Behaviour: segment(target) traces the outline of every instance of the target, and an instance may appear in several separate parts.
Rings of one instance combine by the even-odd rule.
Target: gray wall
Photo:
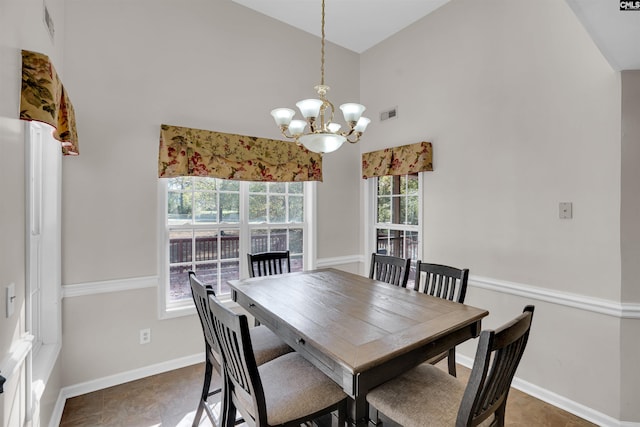
[[[272,138],[281,138],[269,112],[279,106],[293,106],[298,100],[313,96],[320,79],[320,39],[228,1],[193,0],[81,1],[69,0],[66,4],[67,26],[65,48],[68,87],[76,110],[81,146],[80,161],[66,164],[63,173],[63,283],[81,285],[158,275],[158,243],[157,160],[160,123]],[[203,351],[196,317],[158,320],[156,289],[64,298],[64,380],[67,386]],[[359,147],[350,145],[324,157],[324,181],[317,186],[318,258],[353,256],[359,253],[360,230],[359,177]],[[326,53],[326,82],[331,86],[330,99],[336,105],[359,98],[359,56],[329,43]],[[138,345],[138,329],[151,326],[153,340],[149,346]],[[116,355],[123,352],[129,355],[126,361]]]
[[[530,298],[535,292],[549,301],[568,295],[571,301],[605,301],[619,306],[621,300],[620,241],[621,117],[620,74],[613,71],[566,3],[553,0],[527,1],[491,1],[455,0],[361,55],[361,102],[376,112],[398,105],[398,119],[370,124],[367,143],[378,148],[429,140],[434,146],[434,171],[425,174],[424,195],[423,260],[468,267],[473,278],[466,302],[490,310],[485,327],[494,327],[519,313],[527,302],[537,304],[531,340],[517,376],[533,387],[540,387],[618,419],[640,420],[639,408],[620,410],[621,387],[627,390],[639,371],[628,362],[621,380],[621,342],[619,317]],[[573,202],[573,220],[559,220],[558,203]],[[465,356],[473,356],[475,342],[460,347]],[[629,181],[630,192],[637,192],[637,178]],[[637,270],[637,256],[629,259]],[[637,215],[631,222],[637,228]]]
[[[47,54],[55,65],[57,72],[64,79],[62,51],[64,28],[64,9],[63,0],[47,0],[48,9],[55,23],[56,34],[52,42],[43,23],[43,2],[39,0],[0,0],[0,154],[0,179],[2,183],[0,210],[0,285],[0,361],[5,360],[25,332],[25,181],[24,123],[18,120],[21,82],[21,48]],[[17,391],[17,387],[24,387],[24,370],[20,369],[5,387],[5,392],[0,397],[0,426],[10,422],[22,425],[24,421],[24,395]],[[16,286],[15,312],[9,319],[5,315],[5,287],[12,283]],[[47,395],[57,396],[60,390],[60,384],[53,381],[43,392]],[[40,410],[40,417],[46,425],[54,405],[48,404]],[[57,366],[50,375],[55,378],[59,373]],[[35,427],[39,420],[34,420]]]
[[[473,278],[466,302],[491,310],[484,326],[493,328],[518,313],[527,302],[537,306],[530,344],[518,374],[526,382],[617,420],[639,421],[640,411],[636,404],[640,372],[636,365],[638,320],[552,302],[566,297],[602,306],[640,302],[636,271],[640,234],[637,223],[638,72],[614,73],[566,4],[555,0],[499,0],[491,1],[453,0],[445,6],[360,56],[330,44],[327,48],[327,79],[334,104],[360,99],[374,119],[362,143],[325,156],[324,182],[318,185],[318,259],[362,257],[362,183],[359,170],[360,152],[428,140],[434,143],[434,171],[426,174],[424,193],[424,260],[470,267]],[[4,187],[0,215],[1,234],[0,286],[16,282],[20,307],[24,305],[24,194],[22,126],[17,118],[20,47],[50,54],[70,94],[77,113],[81,157],[63,160],[63,284],[84,287],[157,276],[158,243],[156,158],[160,123],[279,138],[268,111],[312,95],[319,78],[319,39],[227,1],[69,0],[47,1],[56,20],[57,40],[51,44],[41,22],[40,0],[0,0],[0,175],[13,185]],[[52,375],[52,388],[71,386],[202,352],[196,317],[158,320],[155,288],[66,297],[63,304],[63,354]],[[9,319],[0,319],[0,355],[4,355],[24,328],[24,308]],[[573,201],[574,219],[558,220],[558,205],[562,201]],[[137,333],[141,326],[154,329],[150,346],[137,345]],[[381,123],[375,120],[379,112],[398,105],[399,118]],[[460,347],[463,355],[472,356],[475,342]],[[57,390],[46,390],[47,412]],[[547,300],[531,299],[532,289],[548,296]],[[346,265],[345,269],[362,271],[362,266]]]
[[[640,301],[640,287],[639,283],[640,271],[640,195],[637,188],[640,181],[640,118],[640,70],[622,71],[622,150],[621,219],[622,281],[622,302],[631,303]],[[621,323],[621,340],[622,344],[621,355],[622,388],[621,393],[622,419],[638,419],[640,411],[637,404],[640,393],[640,371],[638,367],[638,354],[640,354],[640,321],[624,319]]]

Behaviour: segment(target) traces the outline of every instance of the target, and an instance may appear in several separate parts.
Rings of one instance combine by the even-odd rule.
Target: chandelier
[[[333,104],[327,99],[326,95],[330,88],[324,83],[325,43],[325,0],[322,1],[321,40],[321,77],[320,84],[314,87],[320,99],[307,99],[299,101],[296,105],[305,120],[293,120],[296,111],[288,108],[276,108],[270,112],[285,137],[305,146],[308,150],[319,153],[328,153],[339,149],[345,141],[356,144],[370,122],[368,118],[361,116],[365,109],[363,105],[355,103],[346,103],[339,106],[349,128],[346,132],[340,130],[342,126],[338,123],[333,122],[335,109]]]

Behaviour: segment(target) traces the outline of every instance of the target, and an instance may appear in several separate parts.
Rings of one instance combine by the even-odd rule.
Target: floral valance
[[[386,149],[362,154],[362,173],[364,179],[375,177],[391,175],[403,175],[407,174],[433,170],[432,161],[432,144],[429,142],[422,142],[413,144],[390,148]]]
[[[322,155],[310,152],[292,142],[232,134],[167,125],[161,125],[158,170],[158,177],[165,178],[184,176],[203,176],[234,180],[291,182],[298,181],[322,181]]]
[[[54,128],[53,137],[61,142],[63,155],[79,155],[74,109],[54,67],[46,55],[30,51],[22,50],[22,83],[20,107],[20,119],[27,120],[34,120],[48,124]]]

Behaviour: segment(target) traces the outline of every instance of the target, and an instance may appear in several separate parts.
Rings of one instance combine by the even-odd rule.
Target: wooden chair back
[[[523,314],[496,330],[486,330],[481,332],[475,359],[468,383],[459,410],[456,425],[477,426],[495,412],[498,427],[504,425],[504,414],[507,398],[511,383],[524,351],[528,340],[534,310],[534,306],[529,305],[524,308]]]
[[[288,251],[277,251],[247,254],[249,274],[250,277],[256,277],[287,273],[291,271],[290,256],[290,252]]]
[[[213,367],[220,373],[220,365],[218,360],[213,355],[217,350],[217,346],[210,322],[208,303],[208,296],[211,295],[215,296],[214,290],[200,281],[196,276],[195,271],[189,271],[189,278],[193,300],[195,305],[203,332],[206,354],[213,363]]]
[[[266,407],[264,393],[251,343],[248,321],[245,315],[235,313],[225,307],[214,297],[209,297],[209,304],[211,321],[223,361],[224,379],[224,391],[225,395],[221,412],[223,418],[220,425],[225,426],[235,425],[235,411],[231,412],[233,416],[233,420],[225,419],[231,416],[228,411],[228,405],[232,404],[242,416],[247,425],[254,426],[267,426]],[[248,411],[246,405],[252,403],[254,411]]]
[[[377,254],[373,252],[371,260],[371,265],[369,278],[381,281],[401,287],[406,287],[409,277],[411,259],[406,259],[398,257]]]
[[[460,269],[445,265],[437,264],[424,263],[419,260],[416,263],[416,284],[415,289],[430,295],[441,298],[460,303],[464,303],[467,287],[469,273],[469,269]]]
[[[210,389],[213,370],[221,375],[221,364],[216,341],[213,332],[211,321],[209,314],[208,301],[209,296],[215,297],[215,292],[211,287],[202,283],[196,276],[195,271],[189,271],[189,278],[193,300],[195,305],[203,332],[205,347],[205,370],[201,395],[192,425],[197,427],[200,423],[203,412],[206,412],[213,425],[215,425],[216,416],[208,403],[209,397],[218,394],[222,391],[220,387]]]

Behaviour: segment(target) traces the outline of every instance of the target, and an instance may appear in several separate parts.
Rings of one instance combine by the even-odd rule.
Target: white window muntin
[[[286,229],[288,233],[301,231],[302,235],[302,252],[292,248],[292,270],[298,262],[300,268],[304,267],[311,268],[314,264],[313,237],[315,233],[315,227],[310,225],[315,208],[315,186],[313,182],[302,183],[302,202],[304,215],[302,222],[285,222],[281,223],[257,222],[249,222],[249,187],[252,182],[239,182],[238,192],[240,196],[238,222],[204,223],[195,222],[195,209],[192,210],[190,222],[181,222],[177,221],[170,225],[168,221],[167,203],[168,197],[168,179],[160,179],[158,188],[160,236],[159,265],[160,265],[159,284],[160,288],[159,301],[160,318],[172,317],[193,313],[193,305],[190,299],[175,302],[171,302],[169,296],[170,289],[169,284],[170,273],[169,256],[169,241],[171,232],[192,230],[196,232],[208,231],[220,233],[226,231],[239,231],[238,257],[222,259],[210,262],[238,262],[239,276],[244,278],[248,275],[245,254],[251,250],[250,235],[257,230],[265,230],[269,233],[279,230]],[[287,203],[290,197],[300,197],[296,194],[293,195],[286,193]],[[222,293],[220,298],[225,299],[230,295]],[[208,261],[195,261],[197,265]],[[219,280],[218,283],[221,288],[224,283]],[[289,216],[287,211],[287,221]]]

